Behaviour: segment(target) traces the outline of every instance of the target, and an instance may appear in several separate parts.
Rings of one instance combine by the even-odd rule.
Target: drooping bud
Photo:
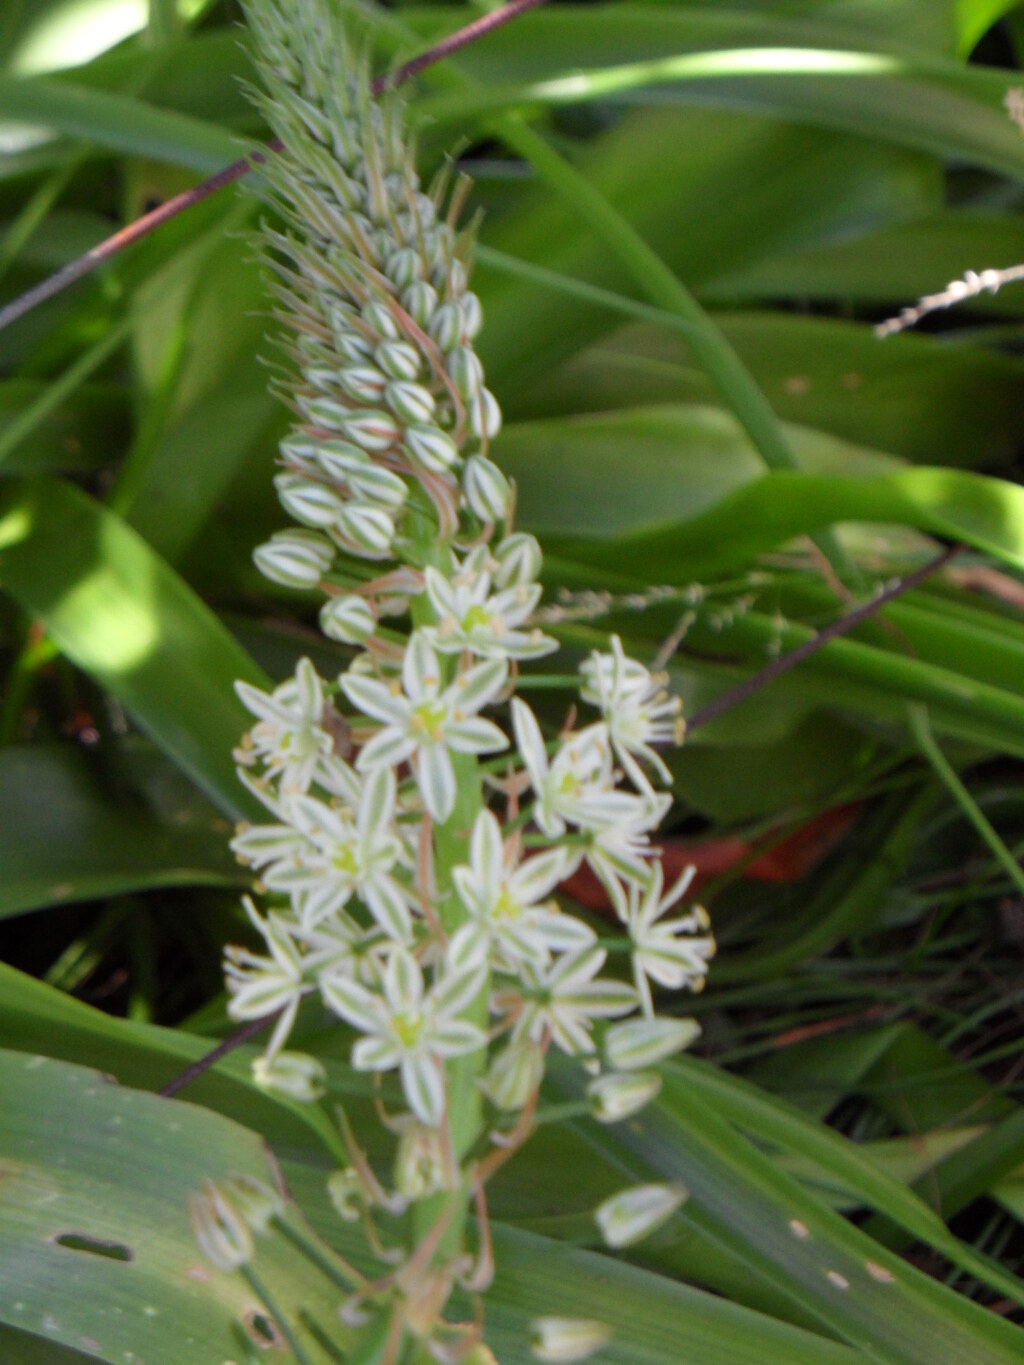
[[[255,1232],[262,1235],[266,1234],[273,1219],[283,1214],[285,1205],[280,1193],[269,1185],[248,1174],[240,1173],[229,1176],[220,1182],[222,1190],[248,1226]]]
[[[548,1316],[536,1319],[531,1324],[531,1351],[536,1359],[548,1365],[567,1365],[587,1359],[602,1347],[612,1335],[611,1327],[595,1320]]]
[[[620,1249],[640,1241],[668,1221],[688,1197],[688,1191],[682,1183],[675,1182],[670,1184],[648,1184],[631,1187],[604,1201],[595,1212],[595,1220],[606,1244],[615,1249]]]
[[[633,1019],[610,1027],[604,1037],[604,1051],[608,1064],[617,1070],[630,1071],[652,1066],[686,1049],[700,1036],[701,1030],[696,1020],[667,1017],[659,1017],[652,1019]]]
[[[419,1200],[447,1188],[444,1142],[439,1131],[410,1119],[403,1125],[394,1164],[394,1182],[397,1192],[411,1200]]]
[[[332,1172],[327,1181],[327,1193],[335,1210],[343,1221],[354,1222],[359,1220],[366,1202],[365,1194],[358,1173],[350,1167]]]
[[[326,1071],[322,1064],[312,1056],[294,1052],[280,1052],[271,1060],[264,1057],[257,1058],[253,1063],[253,1075],[256,1083],[263,1088],[280,1094],[290,1099],[306,1102],[319,1098],[323,1094]]]
[[[529,533],[518,532],[504,538],[492,551],[496,566],[493,575],[494,583],[500,588],[533,583],[539,575],[542,567],[542,553],[537,539]]]
[[[506,1046],[494,1059],[485,1078],[478,1083],[480,1087],[496,1107],[504,1111],[513,1112],[521,1110],[540,1085],[544,1070],[544,1051],[539,1045],[527,1042]]]
[[[188,1198],[189,1214],[194,1237],[202,1252],[215,1267],[226,1272],[232,1272],[251,1260],[254,1248],[251,1233],[245,1221],[212,1180],[205,1180],[200,1192],[190,1194]]]
[[[587,1087],[587,1094],[593,1114],[600,1122],[608,1124],[618,1122],[642,1110],[660,1092],[662,1081],[657,1072],[624,1072],[605,1074],[590,1082]]]

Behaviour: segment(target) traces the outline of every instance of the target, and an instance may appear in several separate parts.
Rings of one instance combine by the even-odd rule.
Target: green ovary
[[[492,618],[485,608],[479,605],[475,605],[467,611],[462,621],[462,631],[468,635],[479,629],[492,630]]]
[[[340,873],[349,876],[355,876],[360,868],[352,845],[337,845],[332,853],[331,862],[334,869]]]
[[[420,1012],[414,1010],[395,1015],[393,1019],[393,1026],[395,1035],[401,1046],[405,1049],[411,1050],[416,1045],[422,1032],[425,1021],[424,1015]]]
[[[503,887],[493,906],[491,917],[496,920],[514,921],[520,919],[522,912],[522,908],[520,904],[511,894],[507,887]]]
[[[428,701],[422,703],[415,708],[412,714],[412,723],[415,730],[435,743],[443,736],[444,723],[447,718],[447,708],[440,701]]]

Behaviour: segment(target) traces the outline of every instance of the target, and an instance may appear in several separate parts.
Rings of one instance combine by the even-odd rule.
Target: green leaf
[[[895,523],[968,544],[1015,567],[1024,567],[1024,489],[1003,480],[941,467],[919,467],[872,478],[776,471],[744,485],[719,500],[713,508],[683,521],[588,545],[583,554],[595,566],[624,570],[640,562],[653,580],[682,583],[699,580],[750,562],[755,556],[796,536],[844,521]],[[532,521],[535,529],[547,530],[543,522]],[[552,520],[560,516],[556,508],[550,508]],[[563,553],[568,543],[559,542]]]
[[[155,1091],[175,1078],[216,1046],[217,1041],[184,1031],[110,1016],[6,965],[0,963],[0,1038],[21,1050],[96,1068],[125,1084]],[[189,1084],[187,1097],[261,1132],[268,1141],[329,1152],[338,1160],[344,1160],[344,1152],[334,1126],[319,1105],[289,1101],[259,1089],[252,1079],[250,1062],[255,1050],[252,1046],[234,1050]],[[338,1098],[348,1098],[339,1087]]]
[[[1019,134],[1001,106],[1007,86],[1003,74],[977,67],[877,53],[809,47],[791,48],[767,46],[684,52],[639,62],[583,69],[545,81],[496,83],[477,91],[441,95],[419,102],[416,112],[432,122],[462,126],[474,119],[506,108],[557,107],[596,100],[704,103],[774,116],[887,142],[940,157],[955,156],[1000,174],[1019,179],[1024,172]]]
[[[78,747],[27,745],[0,749],[0,801],[7,815],[0,825],[0,864],[5,869],[0,884],[0,918],[55,904],[168,886],[232,885],[248,880],[233,863],[227,844],[231,827],[172,770],[152,774],[150,789],[163,805],[155,809],[139,786],[110,791]]]
[[[240,678],[266,687],[266,679],[213,615],[151,549],[117,517],[67,483],[43,480],[10,485],[0,497],[0,579],[25,612],[41,621],[65,655],[123,702],[144,731],[227,813],[234,815],[253,809],[235,775],[230,751],[247,725],[247,714],[233,693],[233,682]]]
[[[941,340],[912,334],[879,340],[868,327],[838,320],[766,312],[712,314],[783,420],[829,434],[859,446],[928,463],[943,462],[989,469],[995,461],[1011,462],[1024,435],[1024,418],[1018,398],[1023,373],[1019,360],[950,338]],[[640,406],[714,401],[715,396],[682,339],[661,328],[628,327],[579,355],[535,385],[523,406],[522,416],[543,418]],[[924,292],[942,287],[951,274],[940,269]],[[899,303],[917,298],[918,290],[893,295]],[[968,261],[988,259],[962,256],[960,272]],[[985,392],[988,402],[979,406],[978,393]]]
[[[517,480],[517,514],[536,529],[606,537],[674,518],[686,521],[713,507],[726,495],[761,478],[765,468],[733,417],[717,408],[682,404],[666,404],[588,415],[513,423],[503,429],[499,449],[502,467]],[[883,474],[899,468],[893,458],[852,446],[813,429],[789,426],[785,433],[801,469],[824,474]]]
[[[829,1329],[874,1359],[906,1365],[933,1365],[936,1359],[965,1359],[979,1364],[1017,1361],[1023,1339],[1020,1330],[948,1290],[887,1251],[814,1198],[742,1136],[679,1079],[667,1077],[661,1102],[628,1124],[601,1131],[597,1145],[619,1148],[632,1161],[635,1179],[681,1180],[691,1192],[686,1214],[747,1257],[749,1263],[774,1280],[781,1294],[792,1297]]]
[[[994,1285],[1019,1302],[1024,1302],[1024,1283],[982,1262],[973,1249],[958,1242],[926,1199],[934,1199],[934,1186],[930,1183],[912,1193],[882,1169],[876,1150],[856,1145],[823,1124],[815,1124],[794,1108],[721,1069],[690,1056],[674,1064],[680,1083],[705,1099],[706,1103],[756,1141],[764,1141],[797,1159],[822,1182],[841,1189],[859,1204],[874,1208],[909,1234],[947,1255],[954,1263]],[[986,1135],[975,1131],[953,1137],[942,1132],[917,1136],[907,1147],[906,1159],[927,1167],[919,1173],[923,1182],[934,1167],[970,1150],[971,1140]],[[997,1130],[1019,1119],[1019,1111],[997,1125]],[[928,1139],[937,1138],[938,1151],[928,1154]],[[988,1175],[993,1184],[999,1177],[985,1167]],[[942,1211],[947,1219],[953,1210],[945,1204]],[[944,1153],[942,1143],[948,1143],[952,1150]]]
[[[39,1056],[1,1052],[0,1079],[5,1099],[0,1121],[0,1159],[5,1197],[0,1202],[0,1274],[6,1290],[0,1301],[0,1320],[48,1341],[87,1350],[89,1357],[121,1365],[127,1360],[151,1360],[174,1365],[226,1359],[261,1340],[254,1318],[266,1311],[241,1276],[216,1270],[202,1259],[189,1224],[186,1200],[204,1181],[244,1173],[273,1186],[275,1179],[260,1136],[206,1110],[116,1086],[96,1073]],[[258,1241],[257,1265],[295,1318],[302,1312],[340,1343],[346,1335],[337,1320],[338,1292],[279,1234]],[[329,1360],[306,1329],[303,1342],[311,1361]],[[288,1220],[302,1226],[293,1206]]]
[[[862,1355],[819,1334],[803,1331],[673,1279],[632,1266],[617,1258],[568,1247],[559,1241],[497,1222],[493,1224],[497,1273],[486,1297],[486,1340],[501,1362],[528,1362],[531,1320],[548,1315],[592,1318],[612,1326],[613,1336],[595,1359],[613,1365],[676,1365],[681,1360],[699,1360],[704,1365],[778,1365],[856,1365]],[[344,1255],[352,1254],[358,1235],[341,1226],[322,1198],[322,1171],[288,1159],[283,1164],[288,1183],[318,1233]]]
[[[32,124],[110,151],[146,157],[210,173],[239,158],[241,145],[235,137],[197,118],[154,106],[128,96],[84,88],[61,79],[41,77],[25,78],[6,76],[0,84],[0,118]]]
[[[918,157],[819,130],[783,126],[772,120],[699,111],[656,110],[627,114],[613,129],[592,139],[577,160],[597,190],[621,212],[680,279],[695,290],[716,277],[788,249],[815,243],[833,233],[934,207],[935,172]],[[500,276],[483,265],[473,274],[488,320],[479,342],[490,384],[513,420],[520,400],[529,401],[534,384],[548,375],[553,366],[617,325],[616,316],[590,303],[570,300],[542,286]],[[580,234],[578,218],[566,204],[537,189],[520,195],[514,214],[497,215],[484,226],[484,242],[511,255],[622,293],[636,293],[622,267],[590,233]]]

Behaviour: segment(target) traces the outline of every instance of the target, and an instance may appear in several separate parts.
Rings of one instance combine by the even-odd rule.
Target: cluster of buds
[[[262,910],[249,898],[245,907],[265,950],[227,949],[228,1010],[237,1021],[277,1015],[257,1076],[293,1098],[316,1098],[324,1082],[321,1063],[286,1046],[303,999],[313,995],[355,1031],[351,1066],[381,1078],[397,1073],[389,1122],[397,1138],[390,1190],[348,1135],[353,1165],[332,1180],[331,1195],[345,1217],[453,1196],[436,1227],[442,1228],[530,1130],[551,1048],[583,1062],[590,1109],[604,1123],[632,1115],[658,1092],[657,1064],[694,1040],[692,1020],[656,1016],[651,986],[700,989],[714,945],[703,910],[669,915],[689,887],[685,877],[666,893],[653,832],[669,810],[668,771],[655,748],[682,740],[680,705],[646,667],[626,656],[617,637],[581,665],[576,696],[585,719],[547,739],[535,712],[514,693],[521,663],[559,649],[536,624],[542,554],[534,537],[514,531],[512,490],[487,452],[501,420],[473,346],[482,311],[467,282],[471,238],[454,227],[459,195],[420,191],[395,94],[372,99],[366,69],[325,0],[248,0],[263,94],[257,98],[284,149],[261,169],[288,228],[263,227],[262,242],[298,379],[281,384],[297,420],[281,447],[280,502],[298,523],[255,551],[256,564],[275,582],[323,593],[322,630],[355,650],[339,678],[326,682],[307,659],[270,695],[240,683],[237,692],[257,721],[236,752],[241,779],[269,813],[268,823],[240,827],[231,847],[257,874]],[[604,885],[620,921],[633,972],[614,973],[591,925],[560,906],[553,893],[584,861]],[[431,1307],[415,1330],[437,1351],[444,1295],[422,1289],[469,1273],[439,1252],[452,1237],[427,1235],[394,1280],[409,1324],[410,1275]],[[598,1227],[618,1246],[671,1213],[683,1196],[674,1188],[646,1187],[605,1210]]]

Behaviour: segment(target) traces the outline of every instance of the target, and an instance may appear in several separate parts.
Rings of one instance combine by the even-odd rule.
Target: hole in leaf
[[[258,1311],[250,1311],[244,1315],[243,1319],[246,1331],[251,1341],[261,1348],[281,1347],[285,1344],[282,1334],[273,1319],[266,1314]]]
[[[134,1253],[130,1247],[115,1241],[93,1237],[84,1234],[64,1233],[53,1238],[55,1244],[73,1251],[81,1251],[109,1259],[125,1263],[133,1261]]]

